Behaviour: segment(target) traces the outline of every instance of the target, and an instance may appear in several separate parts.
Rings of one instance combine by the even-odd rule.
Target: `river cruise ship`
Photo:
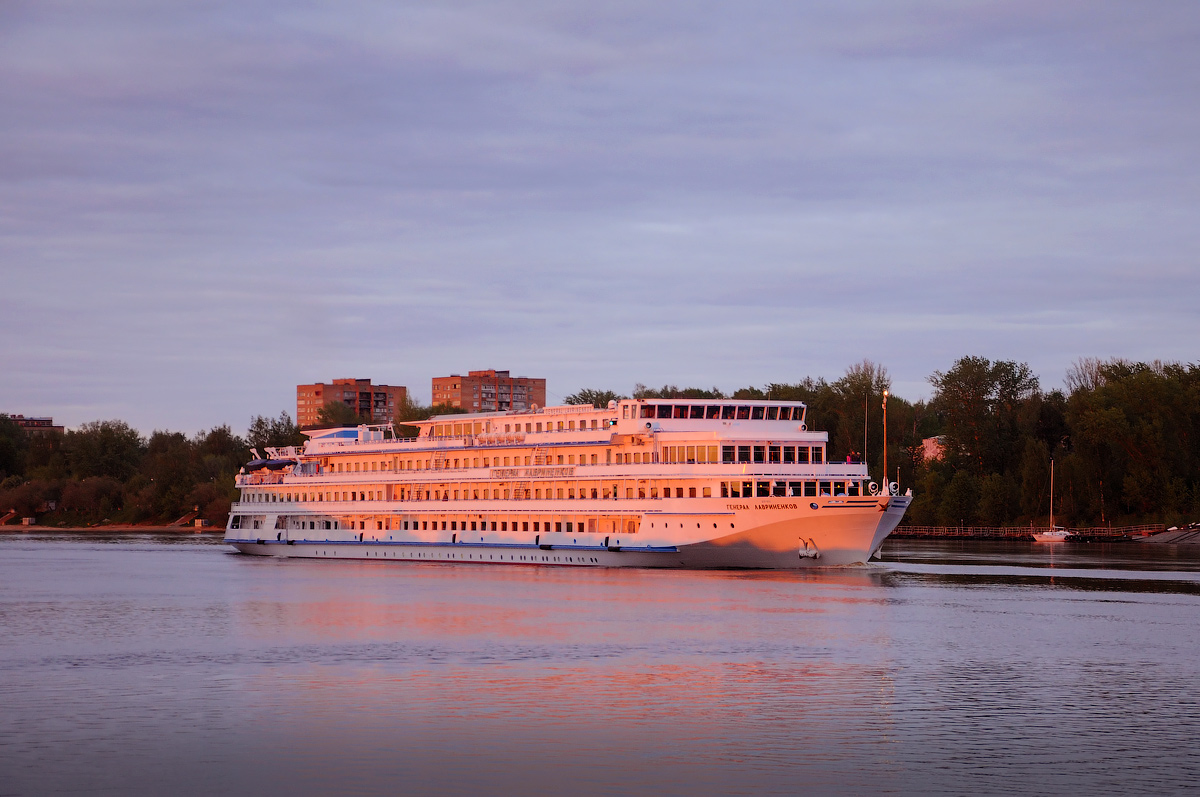
[[[875,486],[862,463],[827,461],[828,434],[807,429],[805,404],[797,402],[642,399],[611,402],[607,408],[571,405],[507,412],[448,415],[408,424],[420,430],[416,437],[398,437],[390,426],[311,430],[304,446],[270,449],[246,465],[236,479],[241,496],[231,509],[225,540],[243,553],[283,557],[504,564],[710,568],[793,568],[866,562],[900,521],[912,498],[891,485]]]

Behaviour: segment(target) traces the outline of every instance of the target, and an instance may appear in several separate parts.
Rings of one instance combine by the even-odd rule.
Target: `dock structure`
[[[901,525],[889,535],[894,538],[915,539],[969,539],[992,540],[1032,540],[1034,534],[1050,531],[1049,527],[1019,526],[1000,527],[994,526],[931,526]],[[1112,527],[1093,527],[1069,529],[1068,541],[1087,542],[1098,542],[1140,539],[1164,531],[1165,526],[1161,524]]]

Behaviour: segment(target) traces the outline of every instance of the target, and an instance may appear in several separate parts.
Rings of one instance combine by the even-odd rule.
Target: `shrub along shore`
[[[933,396],[926,402],[890,395],[887,402],[889,479],[914,490],[915,499],[904,522],[921,526],[1000,526],[1045,524],[1050,512],[1050,466],[1054,460],[1054,522],[1069,526],[1183,525],[1200,518],[1200,365],[1081,359],[1069,370],[1064,388],[1045,391],[1027,364],[968,356],[929,376]],[[193,513],[221,528],[237,493],[232,479],[256,447],[302,444],[304,437],[285,411],[275,418],[255,416],[243,438],[222,425],[190,437],[179,432],[155,431],[147,438],[121,420],[93,421],[61,435],[31,435],[0,414],[0,516],[36,517],[40,526],[63,527],[167,525]],[[886,368],[864,359],[832,383],[822,378],[742,388],[728,395],[718,389],[634,386],[634,398],[714,398],[799,400],[808,404],[808,428],[829,432],[830,459],[864,455],[876,480],[883,480],[882,395],[892,384]],[[348,406],[334,405],[323,411],[321,427],[365,423]],[[610,390],[584,389],[565,400],[602,406],[623,396]],[[461,409],[410,405],[401,410],[404,421]]]

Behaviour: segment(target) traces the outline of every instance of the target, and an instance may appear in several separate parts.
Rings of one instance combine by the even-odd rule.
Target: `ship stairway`
[[[18,512],[16,510],[12,510],[0,517],[0,525],[5,525],[11,520],[18,516]]]
[[[549,458],[546,454],[543,448],[539,446],[535,448],[532,454],[532,462],[534,466],[544,466],[550,463],[548,461]]]
[[[530,500],[532,497],[532,482],[526,481],[512,484],[513,496],[515,500]]]

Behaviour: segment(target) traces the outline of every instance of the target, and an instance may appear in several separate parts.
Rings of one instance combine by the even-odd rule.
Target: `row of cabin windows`
[[[288,493],[268,491],[260,492],[249,492],[243,497],[243,501],[263,503],[269,502],[316,501],[379,501],[384,500],[384,490],[371,490],[367,491],[343,491]]]
[[[505,423],[502,431],[507,434],[521,433],[578,431],[608,429],[612,423],[610,419],[576,420],[517,423]],[[484,425],[480,422],[435,424],[431,430],[431,436],[438,437],[477,435],[484,433]],[[494,431],[499,433],[498,422]]]
[[[401,491],[401,500],[523,500],[614,500],[620,498],[621,490],[617,485],[592,487],[513,488],[501,489],[420,489]],[[662,498],[681,498],[712,497],[712,487],[676,487],[662,486],[661,493]],[[659,486],[635,488],[629,487],[624,488],[625,498],[660,498]]]
[[[488,521],[466,520],[411,520],[396,521],[398,530],[439,530],[446,531],[504,532],[563,533],[625,533],[636,534],[640,525],[638,519],[601,517],[591,517],[566,520],[542,521],[492,520]],[[379,521],[377,527],[382,529],[385,522]]]
[[[615,485],[600,487],[564,487],[507,489],[471,488],[401,489],[397,491],[401,500],[513,500],[556,500],[597,499],[612,500],[620,497],[620,488]],[[274,502],[373,501],[384,500],[384,490],[287,493],[267,492],[248,493],[243,500],[249,502]],[[681,498],[712,497],[712,487],[678,487],[662,486],[661,493],[663,498]],[[659,498],[661,489],[657,486],[636,488],[636,498]],[[625,498],[635,498],[635,488],[625,488]]]
[[[435,461],[431,459],[405,460],[397,462],[400,470],[429,470],[441,468],[448,469],[458,469],[474,467],[513,467],[556,464],[561,465],[599,465],[599,454],[546,454],[536,458],[532,456],[492,457],[447,457],[435,466]]]
[[[739,481],[721,482],[721,498],[771,497],[783,497],[854,496],[867,495],[866,483],[858,481]]]
[[[639,417],[649,419],[680,419],[765,420],[803,421],[804,408],[788,406],[708,405],[676,405],[656,404],[641,406]]]
[[[376,530],[391,530],[393,522],[396,530],[413,531],[439,530],[446,531],[486,531],[550,533],[633,534],[638,533],[640,522],[637,518],[590,517],[586,518],[558,519],[552,521],[504,520],[402,520],[398,518],[372,521]],[[292,528],[316,530],[358,529],[366,530],[367,520],[301,520],[292,522]],[[252,519],[235,514],[230,525],[231,529],[250,528],[247,522]],[[261,520],[255,519],[251,528],[261,528]]]
[[[611,448],[605,451],[605,464],[647,464],[660,462],[693,464],[718,463],[821,464],[824,460],[824,448],[819,446],[747,445],[722,445],[720,449],[720,460],[716,459],[718,446],[665,446],[660,454],[656,452],[614,452]],[[440,468],[448,469],[534,466],[539,465],[599,465],[599,454],[545,454],[536,458],[532,456],[460,457],[447,457],[439,462],[432,459],[417,459],[395,460],[395,466],[401,470],[430,470]],[[328,467],[335,473],[387,470],[389,462],[330,463]]]
[[[389,462],[385,460],[383,461],[353,462],[345,462],[329,463],[330,472],[355,472],[378,471],[385,471],[389,469]]]
[[[739,445],[722,445],[722,463],[808,464],[821,464],[824,460],[824,448],[819,446],[751,445]]]

